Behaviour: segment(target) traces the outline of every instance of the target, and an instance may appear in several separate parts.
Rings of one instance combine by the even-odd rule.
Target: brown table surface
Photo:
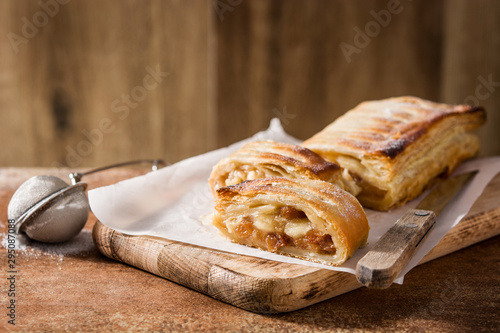
[[[407,274],[403,285],[395,285],[386,290],[372,290],[362,288],[295,312],[275,315],[263,315],[247,312],[138,269],[116,262],[101,255],[92,243],[91,230],[96,220],[92,213],[82,233],[65,245],[36,245],[16,252],[16,326],[9,324],[6,310],[9,300],[7,279],[7,254],[4,245],[0,250],[2,277],[0,330],[27,331],[276,331],[292,332],[351,331],[441,331],[450,332],[473,331],[500,331],[500,236],[493,238],[417,267]],[[0,168],[0,235],[3,239],[7,232],[7,205],[13,193],[21,183],[33,175],[46,174],[55,175],[67,180],[68,169]],[[84,177],[90,189],[115,182],[139,174],[145,170],[116,169]]]

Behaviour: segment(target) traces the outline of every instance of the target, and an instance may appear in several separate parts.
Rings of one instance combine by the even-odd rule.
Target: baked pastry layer
[[[331,183],[317,180],[296,180],[279,177],[272,177],[242,182],[237,185],[219,188],[217,192],[213,224],[227,237],[233,241],[242,244],[330,265],[340,265],[365,243],[368,236],[369,226],[363,209],[355,197]]]
[[[305,141],[302,145],[314,151],[327,160],[338,164],[347,170],[363,189],[357,197],[364,206],[379,210],[388,210],[418,196],[434,178],[451,173],[460,162],[477,154],[479,149],[479,140],[471,131],[483,124],[486,117],[484,109],[465,105],[452,105],[436,103],[414,97],[407,96],[375,101],[364,102],[346,113],[313,137]]]
[[[214,195],[217,189],[223,187],[237,184],[247,180],[251,180],[269,177],[284,177],[294,179],[316,179],[328,182],[333,183],[355,195],[361,190],[347,172],[343,175],[343,170],[336,164],[325,160],[317,154],[306,148],[297,145],[287,144],[267,140],[252,142],[247,144],[228,157],[221,160],[213,169],[209,179],[210,186]]]

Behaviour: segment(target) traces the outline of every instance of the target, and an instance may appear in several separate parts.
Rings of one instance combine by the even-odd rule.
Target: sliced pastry
[[[237,243],[325,264],[340,265],[353,255],[356,250],[366,242],[369,231],[368,221],[362,207],[356,198],[333,184],[317,180],[297,180],[280,177],[273,177],[242,182],[237,185],[219,188],[217,192],[213,224],[228,238]]]
[[[400,97],[362,103],[339,118],[320,132],[301,144],[314,151],[327,160],[338,164],[348,170],[362,190],[357,197],[364,206],[379,210],[388,210],[418,196],[436,177],[449,175],[461,161],[477,155],[479,148],[479,139],[471,132],[485,122],[486,115],[483,108],[464,105],[452,105],[436,103],[414,97]]]
[[[336,164],[325,160],[317,154],[306,148],[291,144],[280,143],[268,140],[252,142],[247,144],[242,147],[231,155],[221,160],[213,169],[209,179],[210,186],[214,195],[217,189],[223,187],[237,184],[247,180],[251,180],[269,177],[284,177],[292,179],[317,179],[332,183],[355,195],[361,190],[346,171],[343,175],[343,170]]]

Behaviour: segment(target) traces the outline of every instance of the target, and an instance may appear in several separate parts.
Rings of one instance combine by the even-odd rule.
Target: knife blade
[[[356,278],[362,284],[370,288],[383,289],[388,288],[403,269],[416,251],[418,246],[428,233],[435,223],[437,216],[442,212],[445,207],[461,190],[473,177],[478,171],[474,171],[443,180],[427,195],[415,209],[410,209],[381,237],[370,251],[358,261],[356,268]]]

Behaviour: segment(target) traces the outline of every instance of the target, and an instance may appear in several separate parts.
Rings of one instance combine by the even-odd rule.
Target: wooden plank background
[[[500,2],[493,0],[426,1],[392,0],[349,1],[251,0],[170,0],[126,1],[70,0],[16,1],[0,1],[0,166],[68,166],[72,168],[103,165],[132,159],[161,157],[173,162],[232,143],[267,127],[270,118],[279,117],[288,132],[304,140],[361,101],[408,94],[450,103],[479,103],[487,108],[489,121],[479,132],[482,142],[482,155],[500,155],[500,43]],[[341,45],[355,46],[357,51],[345,57]],[[368,37],[360,40],[360,30]]]

